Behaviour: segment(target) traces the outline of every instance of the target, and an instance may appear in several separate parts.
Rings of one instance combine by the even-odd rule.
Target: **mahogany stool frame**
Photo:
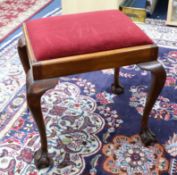
[[[52,160],[48,154],[48,149],[46,131],[40,103],[41,97],[48,89],[54,88],[58,81],[58,77],[63,76],[80,73],[110,68],[114,68],[114,82],[112,85],[112,92],[118,94],[123,93],[123,88],[119,82],[119,67],[136,64],[143,70],[150,71],[152,76],[151,81],[150,88],[148,93],[146,102],[143,114],[141,123],[140,134],[142,141],[146,146],[156,142],[155,136],[149,128],[148,123],[149,116],[153,106],[164,85],[166,78],[166,74],[164,69],[162,65],[157,61],[158,53],[158,48],[155,44],[147,45],[143,45],[113,50],[99,52],[86,54],[53,59],[51,60],[40,61],[36,61],[31,45],[25,24],[23,26],[25,39],[21,38],[18,43],[18,52],[24,69],[26,74],[26,86],[27,100],[28,106],[31,112],[39,130],[41,143],[41,148],[36,152],[34,156],[35,164],[39,169],[42,168],[47,167],[52,164]]]

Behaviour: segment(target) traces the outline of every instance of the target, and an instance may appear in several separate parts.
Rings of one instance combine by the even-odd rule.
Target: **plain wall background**
[[[103,10],[113,9],[117,9],[119,8],[119,4],[124,0],[62,0],[62,14],[76,13],[92,11]]]

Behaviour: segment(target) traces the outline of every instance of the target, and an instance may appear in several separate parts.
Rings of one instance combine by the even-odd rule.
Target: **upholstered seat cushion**
[[[27,31],[34,55],[38,61],[58,58],[63,57],[96,52],[116,49],[128,47],[141,45],[152,44],[152,40],[140,29],[126,16],[117,10],[109,10],[107,11],[91,12],[71,15],[67,15],[51,17],[40,19],[30,21],[26,23],[26,27]]]

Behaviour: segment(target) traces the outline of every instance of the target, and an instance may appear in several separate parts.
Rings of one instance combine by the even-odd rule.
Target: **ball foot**
[[[37,168],[38,169],[42,169],[53,165],[53,162],[51,158],[49,157],[47,152],[42,152],[40,148],[39,150],[35,152],[34,157],[34,162]]]
[[[111,89],[113,93],[118,95],[123,93],[124,92],[124,88],[120,85],[118,85],[112,84]]]
[[[145,146],[147,146],[151,145],[158,142],[157,141],[157,140],[154,133],[149,129],[144,129],[140,132],[140,136],[142,141]]]

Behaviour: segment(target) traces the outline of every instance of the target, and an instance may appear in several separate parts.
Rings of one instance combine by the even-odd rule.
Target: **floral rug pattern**
[[[116,136],[113,140],[113,143],[108,144],[103,146],[103,154],[107,156],[107,158],[103,164],[104,170],[113,174],[126,174],[130,175],[132,174],[153,175],[157,175],[161,173],[159,172],[166,171],[167,171],[168,167],[168,160],[164,158],[164,149],[160,144],[156,144],[153,146],[148,147],[144,147],[139,136],[138,135],[134,135],[134,136],[127,138],[129,137],[118,135],[120,136]]]
[[[25,90],[25,76],[21,65],[20,64],[16,48],[17,38],[0,50],[0,65],[2,72],[0,82],[0,175],[10,174],[11,175],[43,175],[47,174],[54,175],[106,175],[117,174],[134,175],[138,174],[147,175],[165,174],[174,175],[177,173],[177,111],[177,91],[176,84],[177,80],[176,76],[177,64],[177,49],[160,48],[159,53],[159,60],[164,66],[167,73],[167,80],[165,86],[156,103],[152,111],[150,118],[150,127],[157,136],[158,143],[152,146],[144,147],[138,135],[140,127],[141,114],[144,106],[150,80],[150,76],[148,72],[142,71],[135,65],[121,68],[120,80],[125,89],[124,93],[119,96],[112,94],[111,89],[111,84],[113,81],[113,73],[112,69],[64,77],[61,77],[56,87],[50,90],[42,97],[41,104],[46,124],[49,148],[49,152],[53,158],[54,162],[54,166],[39,171],[35,168],[33,158],[34,153],[40,146],[39,134],[35,123],[30,113],[27,109]],[[164,30],[160,31],[164,34]]]
[[[26,1],[22,0],[0,0],[0,40],[1,41],[11,32],[15,29],[24,21],[33,15],[40,10],[50,2],[52,1],[50,0],[30,0]]]

